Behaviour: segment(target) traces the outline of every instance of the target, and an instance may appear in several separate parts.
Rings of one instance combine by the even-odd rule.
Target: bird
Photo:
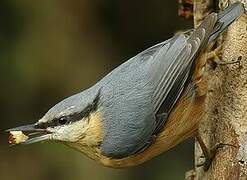
[[[113,70],[95,84],[88,88],[63,100],[52,107],[48,111],[44,116],[35,123],[8,129],[7,132],[22,131],[25,135],[25,139],[16,143],[23,144],[30,144],[43,141],[49,141],[60,142],[83,153],[83,154],[105,166],[115,168],[122,168],[134,166],[141,164],[167,151],[188,138],[198,136],[198,125],[205,112],[205,100],[207,96],[207,81],[206,71],[208,47],[210,47],[221,33],[226,30],[228,26],[241,16],[244,11],[243,5],[239,2],[230,5],[223,11],[219,13],[212,13],[206,16],[200,25],[196,28],[175,35],[167,40],[153,46],[139,53],[122,64]],[[9,142],[14,144],[15,135],[13,133]]]

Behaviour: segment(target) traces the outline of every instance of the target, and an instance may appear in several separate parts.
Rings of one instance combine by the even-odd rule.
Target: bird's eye
[[[58,123],[61,125],[63,125],[67,123],[68,122],[68,118],[64,116],[62,118],[61,116],[58,120]]]

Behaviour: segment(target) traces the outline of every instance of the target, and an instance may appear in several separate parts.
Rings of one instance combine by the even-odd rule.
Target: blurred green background
[[[143,179],[141,180],[151,179],[155,180],[162,179],[184,179],[185,172],[193,167],[193,143],[190,139],[166,153],[138,167],[116,170],[103,167],[87,158],[82,154],[60,144],[44,143],[10,148],[7,142],[7,134],[4,129],[36,121],[53,105],[64,98],[89,87],[115,67],[144,49],[166,39],[171,36],[178,30],[191,28],[192,24],[178,17],[177,13],[178,1],[161,1],[157,0],[147,1],[140,0],[126,1],[106,0],[102,1],[78,0],[71,1],[61,0],[44,0],[40,1],[24,0],[20,1],[14,0],[0,0],[0,52],[1,108],[0,147],[0,180],[51,180],[56,179],[63,180],[94,179],[106,180]]]

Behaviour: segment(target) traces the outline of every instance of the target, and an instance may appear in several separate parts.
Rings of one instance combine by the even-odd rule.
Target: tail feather
[[[227,8],[223,11],[219,13],[218,12],[217,18],[217,22],[215,26],[213,31],[210,36],[209,41],[210,42],[214,41],[219,35],[222,32],[232,23],[238,18],[240,17],[243,12],[244,14],[244,8],[242,3],[238,2],[232,4]]]

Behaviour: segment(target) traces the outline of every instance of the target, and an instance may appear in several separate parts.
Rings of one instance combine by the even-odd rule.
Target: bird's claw
[[[203,167],[204,171],[207,171],[211,165],[213,160],[214,160],[215,157],[217,152],[218,152],[218,150],[226,146],[236,147],[236,146],[231,144],[225,143],[217,143],[212,149],[208,149],[204,143],[201,138],[197,138],[199,144],[202,150],[203,154],[204,155],[199,157],[201,158],[204,157],[205,159],[205,161],[203,163],[195,165],[198,167],[204,166]]]
[[[218,65],[227,65],[231,64],[240,63],[240,62],[242,58],[242,56],[240,56],[236,59],[234,59],[230,61],[223,61],[222,58],[222,47],[221,45],[219,46],[215,49],[212,51],[208,53],[207,54],[207,59],[208,65],[209,63],[214,70]]]

